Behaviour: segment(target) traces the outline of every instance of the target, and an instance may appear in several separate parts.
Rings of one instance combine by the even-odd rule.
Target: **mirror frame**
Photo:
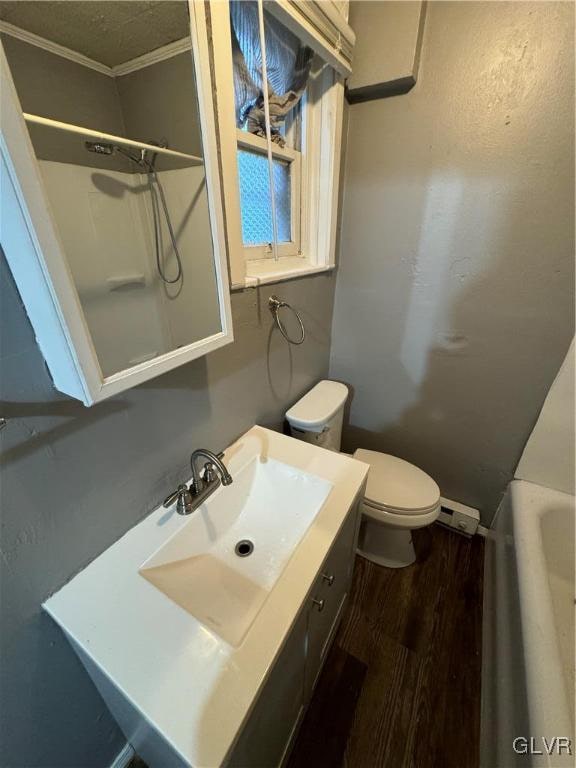
[[[232,342],[233,337],[222,189],[220,176],[207,21],[203,0],[189,0],[190,32],[202,137],[206,183],[222,331],[109,376],[103,375],[69,266],[52,216],[37,161],[4,51],[0,42],[0,109],[1,201],[0,238],[4,252],[56,388],[89,406],[126,390]]]

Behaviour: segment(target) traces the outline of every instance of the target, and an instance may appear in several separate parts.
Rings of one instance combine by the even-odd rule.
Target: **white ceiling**
[[[187,36],[189,32],[187,0],[156,0],[152,1],[126,0],[1,0],[0,5],[0,19],[21,28],[80,53],[107,66],[112,67]]]

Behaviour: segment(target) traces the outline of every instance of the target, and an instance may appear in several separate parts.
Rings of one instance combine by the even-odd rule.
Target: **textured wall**
[[[437,479],[445,496],[482,508],[484,521],[489,520],[516,465],[548,389],[564,357],[574,331],[574,107],[573,58],[574,8],[571,3],[435,2],[429,4],[418,83],[408,95],[350,106],[342,239],[331,352],[331,376],[351,384],[354,394],[344,443],[347,450],[360,446],[392,452],[420,465]]]
[[[0,741],[2,768],[106,768],[124,740],[61,632],[40,609],[40,603],[150,511],[190,472],[187,464],[191,450],[201,446],[220,450],[255,423],[279,428],[286,409],[312,385],[327,374],[334,279],[323,275],[278,285],[278,293],[301,310],[309,334],[305,345],[290,348],[273,328],[266,302],[271,288],[232,295],[235,343],[91,409],[59,395],[53,388],[4,258],[0,256],[0,359],[1,366],[0,415],[9,417],[8,426],[0,433],[2,544],[0,599],[2,605],[0,679],[2,698]]]

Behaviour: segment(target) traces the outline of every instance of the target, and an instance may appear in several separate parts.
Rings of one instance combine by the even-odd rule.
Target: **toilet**
[[[354,457],[370,466],[365,495],[361,505],[362,519],[359,537],[358,554],[379,565],[392,568],[399,568],[411,565],[416,559],[412,538],[412,530],[430,525],[438,518],[441,505],[439,488],[435,481],[421,469],[404,460],[385,453],[359,448],[353,453]],[[343,383],[326,380],[320,382],[287,411],[286,416],[292,436],[336,452],[340,451],[344,407],[348,396],[348,389]]]

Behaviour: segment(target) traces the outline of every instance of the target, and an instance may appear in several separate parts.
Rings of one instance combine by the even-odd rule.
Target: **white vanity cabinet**
[[[44,604],[45,611],[62,627],[129,742],[150,768],[241,768],[282,766],[310,700],[349,592],[359,521],[359,502],[364,496],[369,466],[341,453],[328,451],[256,425],[225,450],[225,463],[235,482],[219,489],[189,518],[158,508],[99,556]],[[215,569],[218,579],[195,582],[186,566],[203,558]],[[179,586],[204,599],[210,614],[197,616],[199,603],[181,602],[174,589]],[[255,545],[251,557],[238,564],[234,547],[225,543],[249,538]],[[178,577],[163,587],[149,577],[153,567]],[[299,518],[308,521],[298,537],[295,533]],[[174,564],[186,565],[184,572],[173,568]]]
[[[270,768],[283,764],[287,757],[308,704],[342,615],[351,580],[358,532],[359,509],[357,504],[352,507],[332,545],[304,602],[302,608],[262,690],[257,698],[247,721],[226,762],[227,768]]]

